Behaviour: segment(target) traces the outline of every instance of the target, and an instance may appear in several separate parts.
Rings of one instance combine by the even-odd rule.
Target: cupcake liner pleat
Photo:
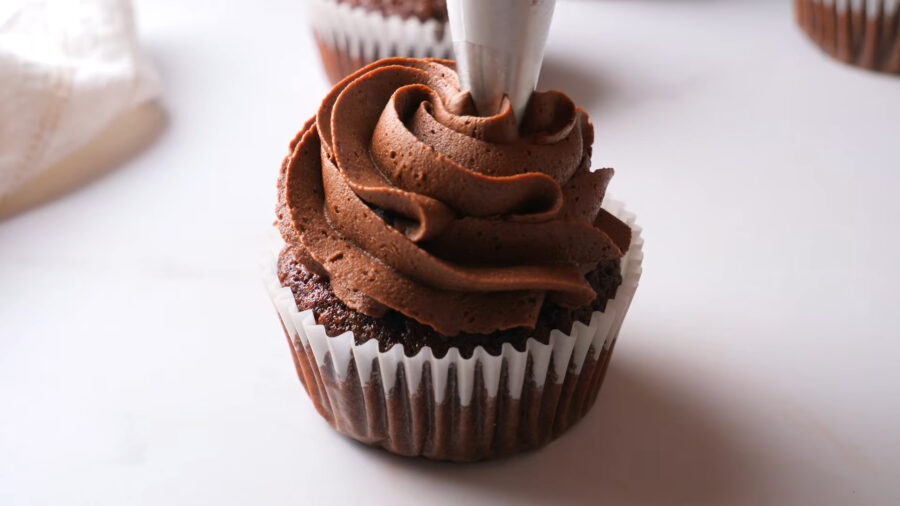
[[[900,73],[900,2],[895,0],[794,0],[797,23],[818,46],[830,55],[844,62],[869,69],[891,73]]]
[[[452,367],[449,371],[447,389],[449,394],[443,402],[437,402],[433,393],[434,382],[430,367],[426,366],[420,390],[410,392],[403,381],[385,395],[380,372],[365,383],[352,364],[345,380],[338,379],[329,368],[318,368],[323,375],[324,387],[304,384],[319,413],[339,432],[366,444],[381,446],[391,452],[407,456],[421,456],[437,460],[470,461],[504,456],[541,447],[567,430],[591,408],[613,351],[612,347],[602,350],[598,358],[585,362],[582,374],[567,373],[560,384],[555,377],[542,386],[533,381],[525,382],[520,396],[516,398],[506,393],[493,397],[489,396],[482,375],[474,375],[474,394],[469,404],[463,404],[457,394],[460,377]],[[295,348],[291,345],[300,370],[318,369],[311,347]],[[509,385],[505,364],[501,373],[501,386]],[[403,375],[402,368],[395,373]]]
[[[418,58],[432,57],[437,58],[452,58],[452,41],[449,28],[445,22],[434,19],[423,21],[415,17],[405,18],[394,15],[389,16],[332,0],[308,0],[310,24],[328,77],[333,84],[362,67],[379,59],[395,56],[402,56]]]
[[[643,242],[633,214],[626,212],[620,203],[611,202],[603,206],[633,228],[632,245],[621,263],[623,281],[603,312],[594,312],[588,325],[577,321],[568,335],[559,330],[552,330],[547,345],[530,338],[521,352],[506,342],[498,355],[492,355],[479,345],[467,359],[455,347],[438,359],[427,345],[410,357],[400,344],[381,352],[375,339],[356,345],[352,331],[329,338],[323,326],[317,324],[312,311],[299,311],[291,289],[281,286],[277,271],[277,257],[284,244],[276,232],[262,268],[265,284],[280,317],[300,380],[320,414],[339,432],[367,444],[378,445],[394,453],[442,460],[469,461],[497,457],[540,447],[568,429],[588,411],[596,399],[620,329],[635,292],[641,273]]]

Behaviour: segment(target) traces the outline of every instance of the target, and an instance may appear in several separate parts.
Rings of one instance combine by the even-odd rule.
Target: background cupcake
[[[452,54],[452,44],[447,19],[446,0],[309,0],[311,24],[327,76],[334,83],[371,62],[391,56],[450,58]]]
[[[497,116],[477,117],[469,95],[461,93],[453,62],[395,58],[371,64],[336,86],[294,140],[279,177],[277,219],[282,239],[274,244],[263,274],[289,341],[298,374],[320,414],[340,433],[399,454],[467,462],[541,447],[577,422],[594,403],[641,272],[642,242],[632,214],[603,198],[613,169],[590,170],[593,129],[585,113],[560,92],[534,93],[519,128],[508,99]]]
[[[795,0],[795,8],[798,23],[814,42],[830,55],[842,61],[868,69],[900,74],[900,3],[896,0]]]

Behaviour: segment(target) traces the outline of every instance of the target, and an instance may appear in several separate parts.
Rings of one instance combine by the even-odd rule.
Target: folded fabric
[[[88,142],[117,116],[158,95],[160,88],[158,75],[138,46],[131,5],[128,0],[7,0],[0,4],[0,201],[27,181]]]

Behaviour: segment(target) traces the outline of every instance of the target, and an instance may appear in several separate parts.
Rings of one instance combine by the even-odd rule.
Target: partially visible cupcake
[[[391,58],[374,63],[341,81],[324,99],[318,113],[299,131],[281,168],[278,191],[277,222],[280,233],[264,268],[265,282],[283,324],[300,379],[321,415],[340,433],[399,454],[465,462],[539,448],[574,425],[594,404],[641,273],[642,241],[633,215],[603,198],[613,169],[591,170],[593,130],[586,113],[561,92],[534,92],[519,126],[508,100],[496,116],[478,117],[469,93],[463,93],[452,61]]]
[[[334,83],[370,63],[382,58],[397,56],[422,58],[427,57],[452,58],[452,44],[447,17],[446,0],[309,0],[311,24],[327,76]]]
[[[896,0],[795,0],[795,8],[798,23],[814,42],[828,54],[844,62],[868,69],[892,73],[900,73],[900,3]]]

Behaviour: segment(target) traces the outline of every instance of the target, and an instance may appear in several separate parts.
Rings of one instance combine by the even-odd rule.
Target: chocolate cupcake
[[[497,116],[477,117],[469,94],[461,92],[453,61],[394,58],[373,63],[337,84],[293,141],[281,169],[278,187],[277,225],[281,234],[265,266],[264,277],[287,334],[298,375],[320,414],[340,433],[399,454],[462,462],[497,457],[542,446],[578,421],[594,403],[641,272],[642,244],[633,216],[616,203],[602,202],[613,169],[591,170],[592,127],[585,113],[560,92],[534,93],[520,127],[507,100]]]
[[[364,66],[379,59],[394,56],[448,58],[452,57],[452,43],[447,22],[446,0],[309,0],[311,24],[326,73],[331,82],[335,83]]]
[[[798,23],[814,42],[828,54],[844,62],[869,69],[892,73],[900,73],[900,3],[896,0],[795,0],[795,9]]]

